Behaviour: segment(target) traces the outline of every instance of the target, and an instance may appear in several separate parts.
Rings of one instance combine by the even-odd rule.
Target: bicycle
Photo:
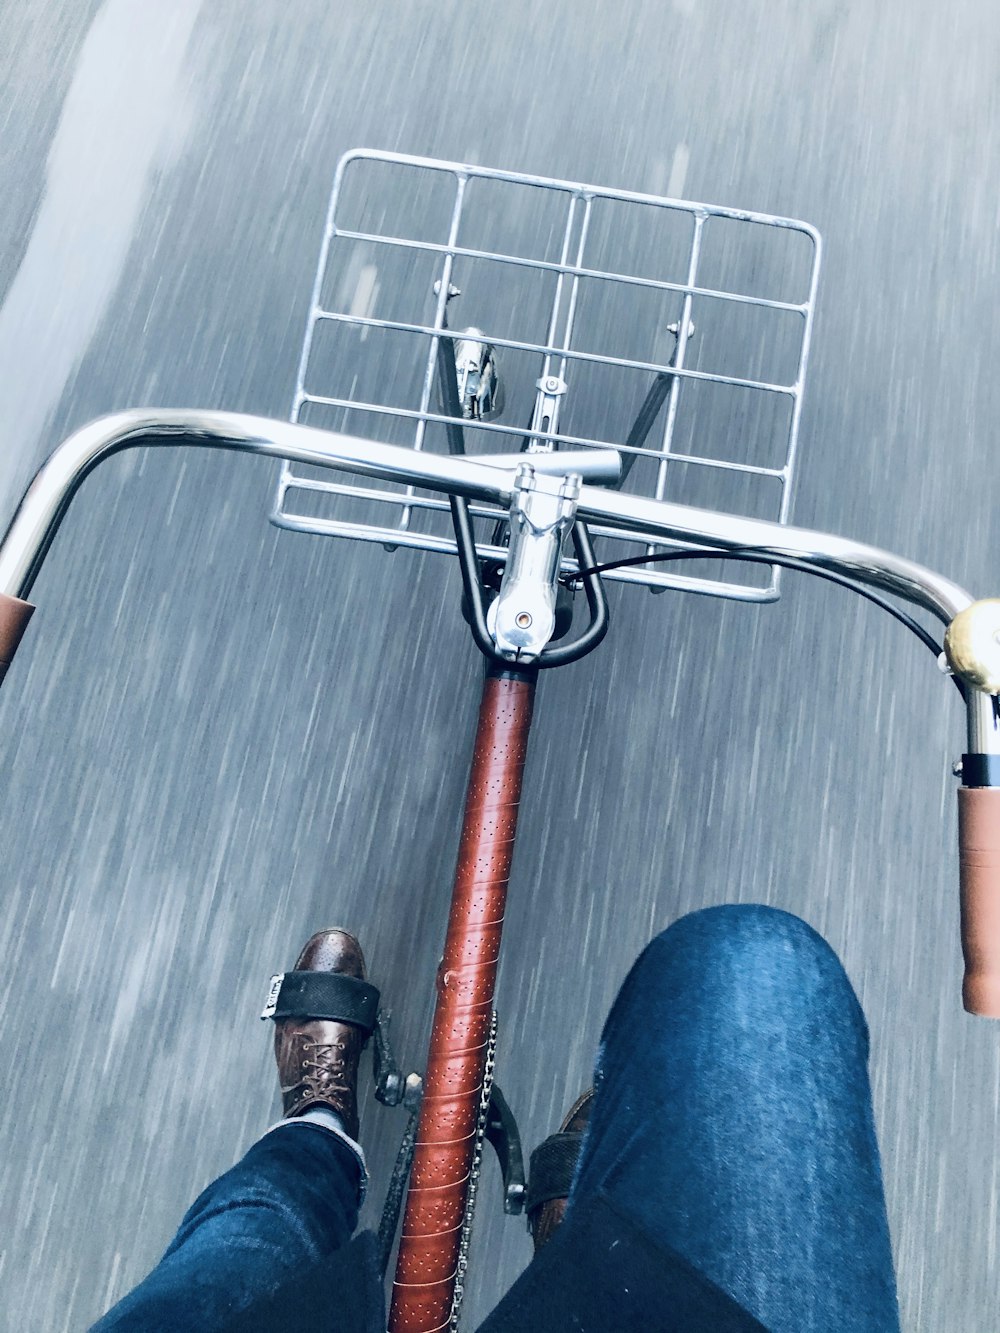
[[[271,521],[281,527],[458,555],[464,615],[487,667],[425,1074],[403,1076],[392,1052],[386,1015],[375,1026],[376,1096],[411,1111],[383,1221],[383,1249],[388,1259],[408,1176],[390,1325],[406,1333],[457,1325],[483,1144],[490,1141],[500,1155],[506,1212],[522,1211],[526,1185],[516,1122],[492,1074],[497,1029],[493,1003],[510,863],[537,677],[594,651],[609,631],[607,581],[758,602],[776,601],[783,567],[829,579],[868,598],[919,636],[958,686],[967,714],[967,748],[958,773],[964,1004],[972,1012],[1000,1018],[1000,599],[977,600],[949,580],[910,561],[856,541],[788,526],[789,502],[819,271],[820,239],[815,229],[794,220],[396,154],[356,150],[337,166],[289,423],[219,412],[131,410],[98,420],[67,439],[36,474],[0,546],[0,675],[10,663],[33,610],[26,598],[79,483],[105,458],[130,446],[209,447],[282,460]],[[682,424],[682,409],[706,387],[782,404],[781,459],[764,465],[694,450]],[[798,237],[809,247],[804,294],[772,296],[705,283],[706,237],[716,223],[754,230],[755,237]],[[545,282],[551,295],[539,337],[516,337],[485,320],[461,330],[449,328],[449,309],[463,296],[453,279],[478,265]],[[563,222],[534,254],[470,243],[467,232],[469,201],[509,187],[565,205]],[[783,322],[776,341],[791,358],[791,377],[689,364],[695,305],[706,312],[708,329],[760,317]],[[674,277],[602,267],[588,256],[615,227],[613,209],[646,211],[684,224],[681,271]],[[410,172],[453,189],[442,235],[431,236],[436,203],[415,209],[414,235],[363,225],[374,193],[351,191],[358,171]],[[414,339],[423,351],[375,393],[317,391],[313,377],[341,364],[331,332],[359,343],[373,337]],[[580,311],[596,289],[645,293],[660,314],[621,331],[624,338],[652,336],[657,356],[609,355],[580,346]],[[587,431],[572,419],[573,370],[611,378],[628,373],[638,406],[624,440],[611,428]],[[725,476],[739,493],[753,479],[774,483],[781,494],[774,519],[716,511],[666,496],[676,475]],[[434,298],[431,319],[372,314],[386,268],[395,279],[386,300]],[[532,396],[527,427],[499,423],[519,380]],[[333,247],[355,246],[340,284],[347,310],[333,308]],[[946,626],[943,642],[890,598],[912,605]],[[719,564],[711,577],[675,572],[676,561]],[[579,591],[586,602],[586,625],[574,635]],[[746,567],[767,569],[766,583],[736,576]],[[312,424],[315,412],[333,413],[336,430]],[[266,1016],[281,995],[281,975],[273,981]],[[785,272],[756,255],[757,273]],[[364,435],[345,431],[357,415],[367,424]],[[541,364],[535,379],[524,372],[524,357]],[[330,481],[331,469],[365,481]],[[362,261],[377,248],[382,268]],[[371,521],[370,507],[393,514]]]

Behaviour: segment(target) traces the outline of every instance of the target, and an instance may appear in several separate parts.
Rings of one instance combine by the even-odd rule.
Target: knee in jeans
[[[757,990],[764,982],[793,996],[829,997],[861,1012],[851,984],[834,950],[815,930],[797,916],[769,906],[736,904],[701,909],[679,919],[653,939],[636,965],[639,971],[681,967],[704,977],[706,983],[732,992]]]

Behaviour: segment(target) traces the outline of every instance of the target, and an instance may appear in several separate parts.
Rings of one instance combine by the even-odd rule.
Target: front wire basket
[[[494,350],[506,403],[500,418],[472,416],[461,422],[469,455],[535,448],[618,448],[628,468],[625,491],[734,514],[787,521],[820,260],[820,235],[805,222],[383,151],[348,152],[337,167],[302,349],[291,420],[419,449],[448,452],[445,413],[436,380],[438,341],[446,328],[456,340],[467,327]],[[332,481],[330,471],[282,465],[271,520],[282,528],[449,553],[456,551],[446,499],[410,486]],[[678,588],[742,600],[769,601],[778,597],[778,570],[720,559],[700,578],[653,565],[613,570],[604,577],[657,589]],[[665,550],[640,537],[593,528],[600,561]],[[502,510],[474,504],[477,550],[482,557],[506,558],[497,530]],[[559,384],[556,421],[535,411],[544,385]],[[645,403],[647,435],[636,430]]]

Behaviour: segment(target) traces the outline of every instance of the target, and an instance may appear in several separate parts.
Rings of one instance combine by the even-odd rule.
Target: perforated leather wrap
[[[476,1129],[487,1054],[501,935],[534,694],[534,679],[488,677],[484,687],[444,953],[438,972],[437,995],[415,1152],[400,1241],[389,1324],[391,1333],[432,1333],[449,1325],[467,1188],[475,1149]]]

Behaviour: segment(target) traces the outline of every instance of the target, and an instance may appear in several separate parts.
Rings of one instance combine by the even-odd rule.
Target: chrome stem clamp
[[[521,463],[516,474],[514,495],[510,509],[510,546],[499,594],[487,612],[487,625],[499,652],[511,660],[528,664],[536,659],[549,641],[554,631],[557,587],[565,538],[574,521],[581,483],[577,474],[554,478],[537,472],[528,462]]]

